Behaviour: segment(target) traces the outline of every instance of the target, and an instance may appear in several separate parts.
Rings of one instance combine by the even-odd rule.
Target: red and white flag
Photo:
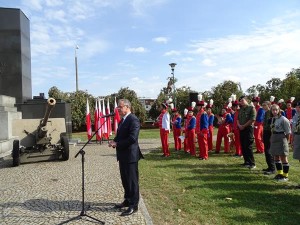
[[[107,132],[110,137],[112,134],[111,119],[110,117],[107,117]],[[110,114],[109,97],[107,100],[107,102],[106,113],[109,114]]]
[[[99,115],[98,100],[97,98],[95,101],[95,105],[94,120],[94,124],[95,132],[98,131],[96,134],[96,140],[100,140],[102,138],[99,136],[99,132],[98,128],[100,127],[99,124],[99,118],[100,120]]]
[[[102,113],[104,118],[101,118],[104,120],[101,120],[101,124],[103,124],[102,129],[103,127],[102,131],[103,137],[107,139],[108,139],[107,123],[107,119],[106,121],[107,118],[105,117],[106,113],[105,106],[104,100],[105,101],[103,98],[102,107]]]
[[[98,118],[98,113],[97,100],[95,100],[95,104],[94,117],[94,130],[97,131],[98,127],[98,122],[97,124]]]
[[[92,136],[92,130],[91,121],[91,117],[89,107],[88,97],[87,99],[86,112],[86,119],[87,135],[89,140]]]
[[[114,133],[117,134],[118,125],[121,119],[120,118],[119,112],[117,106],[118,108],[117,104],[116,97],[115,98],[114,113],[115,113],[114,120]]]
[[[97,140],[101,140],[102,138],[102,128],[100,128],[101,124],[102,124],[101,121],[102,112],[101,108],[101,104],[100,99],[97,99],[98,110],[97,114],[98,112],[97,128],[98,126],[97,139]]]

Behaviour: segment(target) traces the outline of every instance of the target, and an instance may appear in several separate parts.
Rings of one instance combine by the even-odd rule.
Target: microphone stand
[[[84,184],[85,186],[84,173],[84,161],[85,161],[84,157],[85,153],[84,149],[85,147],[91,140],[96,134],[101,127],[102,129],[103,124],[107,122],[105,120],[100,126],[88,140],[83,146],[77,153],[75,156],[76,159],[78,155],[81,154],[82,158],[81,157],[82,167],[82,207],[81,211],[79,215],[66,221],[59,224],[60,225],[67,223],[74,220],[81,219],[85,216],[98,222],[101,224],[105,224],[106,223],[102,221],[87,214],[85,208],[85,191]],[[109,117],[107,116],[103,116],[105,117],[100,117],[102,118]]]

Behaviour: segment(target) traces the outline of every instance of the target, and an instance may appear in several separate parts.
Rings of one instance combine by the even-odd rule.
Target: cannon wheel
[[[66,161],[69,159],[69,143],[67,137],[64,136],[62,137],[61,138],[62,154],[62,158],[65,162]]]
[[[13,156],[13,166],[19,166],[20,164],[20,153],[19,144],[19,140],[14,140],[13,143],[12,158]]]

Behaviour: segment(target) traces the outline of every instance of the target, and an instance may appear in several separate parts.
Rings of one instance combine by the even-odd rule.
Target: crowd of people
[[[186,153],[201,160],[208,160],[210,151],[218,155],[221,150],[222,139],[224,139],[224,153],[231,153],[236,157],[243,158],[244,162],[242,166],[252,169],[256,168],[255,160],[253,150],[253,144],[255,144],[257,154],[265,154],[265,158],[267,166],[262,172],[266,175],[270,175],[275,174],[274,179],[278,181],[288,181],[289,164],[288,159],[290,146],[293,150],[293,158],[300,161],[300,101],[295,104],[295,109],[292,106],[295,99],[293,96],[285,102],[281,99],[275,103],[275,97],[272,95],[269,101],[265,101],[260,105],[261,99],[256,92],[254,98],[248,99],[244,94],[237,99],[236,95],[232,94],[221,110],[220,114],[216,115],[212,114],[213,102],[212,98],[207,104],[199,93],[198,97],[198,102],[191,102],[191,106],[185,109],[182,116],[172,103],[168,102],[161,104],[161,113],[158,118],[163,153],[162,157],[170,157],[169,140],[169,133],[173,131],[175,150],[178,151],[182,150]],[[213,140],[214,132],[214,127],[217,123],[218,128],[216,137],[215,148]],[[283,111],[284,102],[287,105]],[[169,111],[170,110],[173,116],[170,116]],[[197,143],[199,152],[197,152]]]

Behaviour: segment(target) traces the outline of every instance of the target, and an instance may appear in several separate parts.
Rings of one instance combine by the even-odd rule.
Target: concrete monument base
[[[11,154],[11,153],[13,146],[13,140],[18,139],[18,137],[13,136],[12,133],[12,121],[15,119],[20,119],[22,118],[22,114],[21,112],[17,112],[17,108],[14,106],[16,102],[16,98],[3,95],[0,95],[0,158],[5,156]]]

